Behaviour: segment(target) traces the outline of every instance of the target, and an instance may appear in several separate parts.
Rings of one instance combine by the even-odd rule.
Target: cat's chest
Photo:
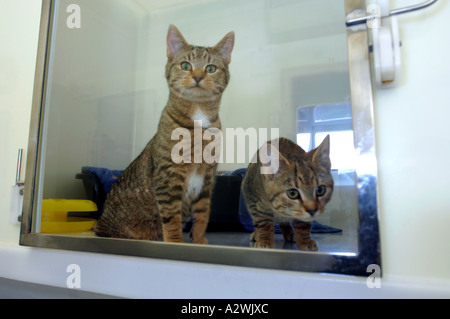
[[[204,176],[202,175],[197,173],[197,171],[194,171],[189,177],[187,181],[187,188],[186,197],[188,197],[197,198],[199,195],[202,189],[204,181]]]
[[[209,128],[211,125],[211,117],[206,113],[199,107],[197,106],[198,107],[194,107],[194,111],[193,113],[190,117],[192,121],[198,121],[203,128]]]

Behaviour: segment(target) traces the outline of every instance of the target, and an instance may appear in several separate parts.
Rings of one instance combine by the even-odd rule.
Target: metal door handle
[[[439,0],[429,0],[422,3],[415,5],[407,7],[397,9],[390,11],[389,15],[380,17],[378,18],[385,18],[393,16],[411,12],[423,9],[432,5],[438,1]],[[350,19],[346,21],[346,25],[348,26],[352,26],[361,24],[365,23],[370,19],[375,18],[373,17],[375,16],[371,15],[370,16],[366,16],[358,18]]]

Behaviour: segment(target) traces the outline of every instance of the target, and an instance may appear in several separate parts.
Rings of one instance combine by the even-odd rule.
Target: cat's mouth
[[[192,89],[197,89],[204,90],[204,88],[199,84],[201,83],[196,83],[192,85],[191,88]]]
[[[310,214],[305,214],[305,215],[299,218],[302,221],[307,222],[311,222],[315,220],[315,218],[314,217],[309,215]]]
[[[293,217],[296,219],[297,219],[304,222],[310,222],[314,221],[317,217],[321,215],[322,212],[321,211],[317,211],[315,214],[311,215],[310,213],[306,212],[296,212]]]
[[[214,92],[204,85],[204,84],[200,83],[192,84],[192,83],[183,87],[185,88],[177,93],[189,99],[199,100],[203,100],[205,101],[210,99],[214,97]]]

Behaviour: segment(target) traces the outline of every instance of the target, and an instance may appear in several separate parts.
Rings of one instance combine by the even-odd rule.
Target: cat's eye
[[[206,68],[206,72],[211,73],[212,73],[216,72],[217,68],[215,65],[208,65]]]
[[[296,189],[289,189],[287,192],[287,196],[291,199],[296,199],[300,198],[300,194],[298,190]]]
[[[327,190],[326,186],[325,185],[321,185],[317,187],[316,192],[316,196],[319,197],[324,196]]]
[[[181,68],[186,71],[190,71],[192,69],[192,65],[188,62],[185,62],[181,63]]]

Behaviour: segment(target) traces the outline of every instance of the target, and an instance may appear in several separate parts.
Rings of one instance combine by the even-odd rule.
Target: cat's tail
[[[105,219],[103,214],[98,221],[96,223],[93,230],[97,236],[102,237],[106,237],[121,238],[120,233],[121,233],[119,228],[118,230],[118,227],[116,227],[115,223],[109,222]]]
[[[114,214],[103,214],[97,222],[93,229],[96,235],[100,237],[104,237],[128,239],[149,240],[162,240],[162,226],[159,220],[153,220],[145,219],[133,222],[129,220],[119,220],[116,218],[109,218],[109,216]]]

